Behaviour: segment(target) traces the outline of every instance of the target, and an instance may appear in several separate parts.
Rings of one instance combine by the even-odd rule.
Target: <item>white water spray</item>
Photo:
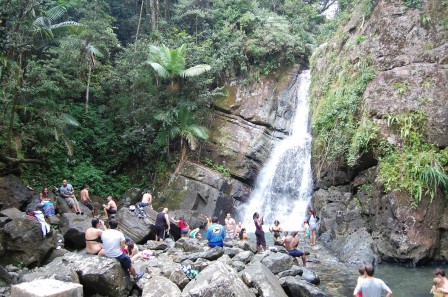
[[[309,102],[310,70],[305,70],[298,76],[297,91],[297,105],[290,135],[278,142],[257,178],[256,184],[248,203],[243,209],[245,227],[249,230],[255,230],[252,215],[258,211],[264,218],[265,225],[273,225],[273,220],[279,220],[281,227],[285,230],[297,230],[302,229],[306,210],[310,202],[312,193],[311,148],[311,139],[309,120]]]

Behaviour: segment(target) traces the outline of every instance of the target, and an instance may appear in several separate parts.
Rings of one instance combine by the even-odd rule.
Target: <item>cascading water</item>
[[[244,208],[244,225],[250,230],[254,229],[252,218],[253,212],[259,212],[264,218],[265,225],[273,225],[273,220],[279,220],[284,230],[301,230],[306,214],[306,210],[310,202],[312,193],[311,148],[311,139],[309,120],[309,102],[310,70],[305,70],[299,76],[297,85],[297,105],[290,135],[277,143],[273,150],[269,159],[265,164],[257,178],[256,184],[248,203]]]

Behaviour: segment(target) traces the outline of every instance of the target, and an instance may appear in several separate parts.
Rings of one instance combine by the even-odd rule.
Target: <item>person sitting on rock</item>
[[[223,247],[224,243],[223,242],[226,236],[226,232],[224,228],[221,224],[218,223],[218,217],[214,216],[213,218],[212,216],[212,225],[208,228],[206,236],[208,241],[209,241],[209,246],[213,248],[214,247],[219,246]]]
[[[43,212],[45,216],[45,221],[50,224],[49,217],[55,215],[55,210],[54,205],[50,199],[49,196],[49,190],[46,186],[42,191],[39,196],[39,207],[41,207]]]
[[[84,185],[83,188],[80,193],[80,198],[82,203],[91,211],[92,217],[95,217],[95,212],[92,200],[90,198],[88,190],[90,189],[88,185]]]
[[[248,233],[247,235],[246,228],[242,228],[239,234],[238,233],[239,239],[240,240],[245,240],[243,241],[249,240]]]
[[[106,218],[109,218],[109,216],[114,216],[117,212],[117,206],[115,202],[112,197],[113,196],[108,196],[107,199],[107,204],[103,204],[102,207],[103,205],[104,214]]]
[[[306,252],[296,249],[299,243],[298,239],[296,237],[298,233],[298,232],[295,231],[290,233],[292,234],[285,237],[283,244],[284,246],[290,255],[294,257],[301,257],[303,264],[304,267],[306,267],[306,260],[307,260],[306,256],[309,255],[309,252]]]
[[[103,231],[107,229],[106,228],[103,221],[98,219],[99,218],[93,218],[91,222],[92,227],[88,228],[85,233],[86,249],[86,253],[89,254],[97,255],[101,256],[105,256],[105,251],[102,245],[102,242],[101,237],[103,233]]]
[[[179,219],[179,220],[172,219],[173,222],[177,223],[181,231],[181,237],[187,237],[190,231],[188,224],[185,221],[184,217],[182,215]]]
[[[152,209],[153,209],[152,205],[153,199],[152,194],[154,193],[150,190],[148,190],[144,192],[142,197],[142,201],[137,203],[137,206],[142,207],[149,207]]]
[[[131,274],[136,282],[143,276],[144,272],[136,274],[135,268],[129,256],[121,250],[125,245],[125,238],[122,232],[117,230],[118,224],[115,219],[109,220],[109,227],[111,228],[103,232],[101,237],[105,251],[105,255],[110,258],[114,258],[118,260],[124,269],[128,269]]]
[[[199,226],[200,227],[194,228],[196,229],[191,230],[188,236],[190,238],[194,238],[198,240],[202,240],[202,233],[201,235],[200,230],[204,230],[207,225],[207,223],[203,222],[201,222]]]
[[[75,211],[77,215],[81,214],[83,215],[84,214],[81,210],[79,206],[78,202],[74,194],[74,189],[72,185],[68,184],[67,180],[64,179],[62,182],[62,187],[61,185],[60,192],[63,197],[64,197],[70,208],[71,208]]]
[[[156,217],[155,225],[156,233],[156,241],[163,241],[165,238],[166,234],[169,234],[170,230],[170,222],[168,214],[168,208],[164,208],[163,211],[158,213]]]

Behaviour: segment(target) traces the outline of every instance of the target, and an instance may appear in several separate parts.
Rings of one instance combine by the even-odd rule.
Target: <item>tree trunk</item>
[[[142,15],[143,14],[144,0],[142,0],[141,5],[139,18],[138,23],[136,34],[135,41],[135,49],[136,51],[138,36],[141,23]]]
[[[151,31],[153,32],[157,32],[158,30],[158,26],[159,8],[159,1],[157,0],[151,0],[149,1],[150,5],[151,23]]]
[[[91,73],[92,67],[89,62],[88,76],[87,78],[86,95],[85,108],[85,112],[88,112],[89,97],[90,85]]]
[[[186,159],[187,148],[187,144],[186,146],[185,141],[181,140],[182,151],[181,154],[181,159],[174,172],[174,175],[177,175],[184,163]]]

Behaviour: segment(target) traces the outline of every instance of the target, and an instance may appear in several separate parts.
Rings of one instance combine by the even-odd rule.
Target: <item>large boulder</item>
[[[91,227],[91,218],[85,215],[78,215],[74,213],[64,213],[60,220],[60,230],[64,238],[65,245],[72,248],[81,249],[86,247],[85,239],[85,233],[87,229]]]
[[[69,253],[61,257],[57,258],[46,266],[42,267],[31,273],[22,277],[21,281],[30,281],[36,279],[40,279],[49,278],[72,282],[80,282],[84,287],[84,292],[88,295],[99,294],[105,296],[123,297],[128,295],[132,287],[132,283],[128,272],[122,268],[118,260],[109,258],[90,255],[84,255],[76,253]]]
[[[240,274],[244,282],[247,286],[255,288],[258,292],[259,296],[268,297],[285,297],[287,296],[280,284],[277,277],[264,265],[259,262],[253,263],[243,270]]]
[[[19,177],[12,175],[8,175],[6,176],[0,177],[0,209],[13,208],[17,208],[23,211],[25,211],[27,204],[31,202],[35,194],[34,192],[23,185]]]
[[[239,296],[255,297],[255,295],[244,283],[239,277],[233,268],[219,261],[217,261],[204,269],[201,273],[184,288],[182,295],[184,297],[201,297],[212,296],[216,297]]]
[[[80,297],[84,296],[83,293],[83,286],[79,284],[73,283],[69,283],[60,281],[53,279],[44,279],[36,281],[18,284],[11,287],[11,297],[41,297]]]
[[[270,254],[262,259],[261,263],[268,267],[271,272],[275,274],[282,272],[291,268],[293,264],[293,258],[287,254],[281,253],[273,253],[275,254]]]
[[[250,262],[254,256],[254,252],[253,254],[251,251],[244,251],[239,253],[232,259],[235,261],[241,261],[246,264]]]
[[[211,261],[216,260],[222,256],[223,256],[224,252],[224,251],[223,247],[217,247],[211,248],[204,252],[202,252],[187,254],[184,259],[189,259],[187,260],[195,261],[200,258],[206,259]]]
[[[200,252],[204,251],[204,249],[203,242],[198,241],[197,239],[191,238],[180,238],[180,239],[176,241],[175,246],[176,248],[180,248],[181,249],[185,252]]]
[[[181,297],[181,290],[177,287],[175,283],[165,277],[161,276],[152,276],[148,282],[146,282],[143,288],[142,297]]]
[[[3,227],[3,231],[0,236],[0,249],[2,262],[8,264],[13,264],[22,263],[27,266],[31,266],[42,265],[46,258],[50,256],[56,245],[55,238],[50,232],[44,239],[40,223],[34,218],[26,218],[24,213],[22,213],[22,218],[18,218],[12,219]]]
[[[317,287],[314,285],[309,283],[298,276],[294,277],[288,276],[279,280],[285,292],[288,296],[293,297],[299,296],[302,297],[326,297],[327,295]]]

